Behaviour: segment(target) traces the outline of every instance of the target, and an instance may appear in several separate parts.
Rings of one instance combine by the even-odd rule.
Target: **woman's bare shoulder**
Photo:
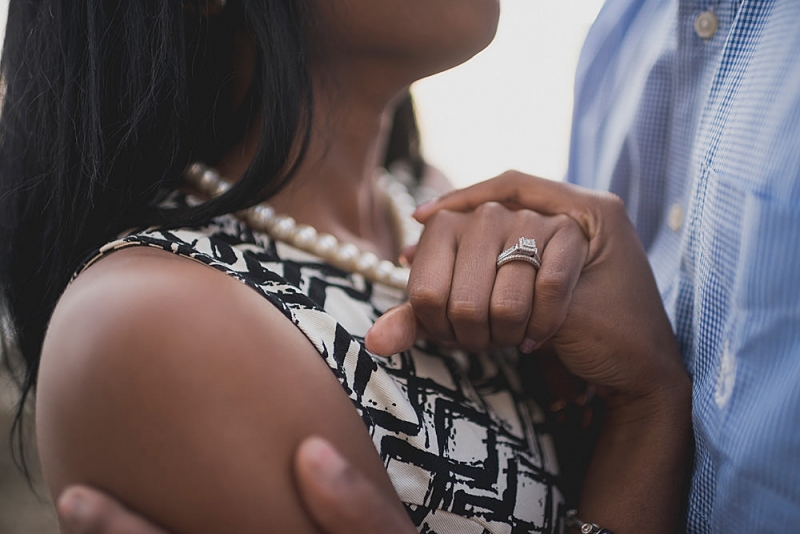
[[[82,353],[93,353],[99,350],[111,350],[116,354],[125,353],[131,346],[121,343],[121,336],[147,329],[148,337],[136,336],[140,343],[154,342],[157,346],[170,340],[163,337],[171,330],[189,327],[190,323],[225,318],[220,307],[235,309],[243,304],[242,299],[246,295],[232,290],[232,280],[183,257],[150,247],[129,247],[110,254],[79,275],[66,290],[59,301],[49,325],[44,348],[44,356],[48,357],[52,351],[62,354],[73,348]],[[206,306],[197,306],[204,301]]]
[[[292,452],[302,438],[313,433],[328,437],[389,493],[391,486],[366,430],[336,379],[304,335],[268,301],[238,281],[199,263],[162,251],[137,247],[116,252],[86,271],[66,290],[51,320],[44,346],[37,397],[37,431],[44,472],[53,493],[73,482],[89,483],[118,495],[125,503],[173,530],[187,532],[315,532],[297,499],[290,470]]]

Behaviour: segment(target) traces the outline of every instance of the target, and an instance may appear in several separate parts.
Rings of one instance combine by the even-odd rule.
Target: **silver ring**
[[[541,261],[535,239],[529,239],[524,237],[520,237],[518,243],[500,253],[497,258],[496,263],[496,267],[498,268],[507,263],[513,261],[524,261],[530,263],[537,271],[541,266]]]

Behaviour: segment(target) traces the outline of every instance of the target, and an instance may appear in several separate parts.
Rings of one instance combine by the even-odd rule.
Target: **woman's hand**
[[[295,460],[295,477],[306,507],[318,525],[328,534],[415,534],[416,530],[408,518],[397,513],[396,508],[388,505],[368,479],[349,465],[326,441],[313,437],[305,440],[298,448]],[[57,509],[64,534],[168,534],[165,531],[123,506],[108,495],[88,487],[74,486],[64,491],[58,500]]]
[[[579,226],[566,215],[543,215],[527,209],[511,209],[497,202],[485,202],[468,212],[444,208],[428,214],[423,220],[426,224],[420,241],[413,253],[413,265],[408,286],[409,301],[384,314],[366,336],[367,349],[385,356],[407,349],[418,338],[425,338],[445,346],[455,346],[472,352],[497,347],[519,346],[523,352],[531,352],[540,340],[547,340],[559,329],[567,314],[572,293],[586,261],[588,243]],[[497,268],[497,257],[502,251],[516,244],[522,238],[535,238],[541,262],[540,269],[524,261],[512,261]]]
[[[602,394],[624,394],[627,398],[651,394],[659,388],[688,383],[680,360],[678,348],[644,251],[621,201],[615,196],[509,171],[494,179],[446,195],[419,208],[415,215],[427,227],[415,256],[409,286],[409,302],[384,315],[367,335],[367,346],[380,354],[410,346],[416,337],[431,336],[469,349],[518,344],[527,349],[550,342],[570,372],[596,385]],[[496,255],[521,236],[536,238],[542,252],[542,266],[537,274],[529,264],[515,261],[498,269],[494,280]]]

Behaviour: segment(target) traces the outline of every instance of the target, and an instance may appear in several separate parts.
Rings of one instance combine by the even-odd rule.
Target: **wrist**
[[[687,376],[684,380],[676,380],[670,384],[652,388],[645,393],[633,395],[626,393],[613,394],[606,398],[607,414],[607,421],[615,426],[640,425],[648,422],[682,424],[687,428],[691,428],[691,384]]]
[[[668,359],[669,365],[664,365],[647,377],[642,375],[633,387],[602,392],[606,405],[603,431],[619,435],[621,439],[629,435],[633,439],[645,429],[658,433],[662,428],[666,439],[682,440],[691,435],[691,382],[680,360],[676,356]]]
[[[670,343],[665,343],[661,350],[653,349],[634,358],[625,358],[621,360],[641,362],[641,367],[633,374],[627,374],[627,380],[612,386],[598,387],[598,393],[605,401],[609,411],[636,418],[665,417],[671,415],[688,414],[691,409],[691,381],[683,364],[681,354],[673,337]]]

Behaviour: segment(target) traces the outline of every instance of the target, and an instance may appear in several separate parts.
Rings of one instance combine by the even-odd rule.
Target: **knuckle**
[[[446,305],[446,296],[439,292],[429,287],[423,286],[409,285],[408,292],[408,299],[413,309],[418,312],[430,312],[444,309]]]
[[[491,218],[495,217],[505,209],[499,202],[490,201],[482,204],[475,209],[476,214],[483,218]]]
[[[563,301],[566,297],[570,289],[570,280],[567,272],[560,270],[553,270],[549,271],[541,271],[537,277],[535,298],[541,302],[550,303]]]
[[[457,213],[447,209],[441,209],[432,214],[426,222],[424,231],[430,228],[437,228],[443,226],[452,224],[453,220],[457,217]]]
[[[493,322],[498,322],[502,324],[521,324],[526,322],[529,317],[529,303],[517,296],[504,296],[491,302],[490,307],[490,313]]]
[[[514,216],[524,228],[536,228],[542,225],[543,216],[535,211],[528,209],[520,209],[512,212]]]
[[[575,220],[571,217],[565,214],[558,214],[551,217],[557,227],[560,228],[574,229],[580,231],[580,228]]]
[[[615,194],[610,192],[600,192],[598,194],[601,206],[604,212],[615,215],[623,214],[627,216],[626,207],[622,198]]]
[[[451,300],[448,305],[447,311],[447,315],[451,322],[466,324],[479,324],[485,322],[486,318],[486,311],[482,309],[475,301],[460,299],[458,300]]]
[[[513,170],[506,170],[497,177],[499,188],[505,192],[503,200],[514,202],[519,200],[521,196],[520,188],[524,187],[525,175],[519,171]]]
[[[510,184],[514,184],[517,180],[519,176],[519,172],[512,169],[508,169],[500,173],[496,178],[496,180],[504,182]]]
[[[565,240],[570,243],[575,243],[579,241],[587,241],[587,234],[576,219],[567,215],[561,214],[553,217],[556,230],[555,229],[554,236],[558,235],[560,239]]]

